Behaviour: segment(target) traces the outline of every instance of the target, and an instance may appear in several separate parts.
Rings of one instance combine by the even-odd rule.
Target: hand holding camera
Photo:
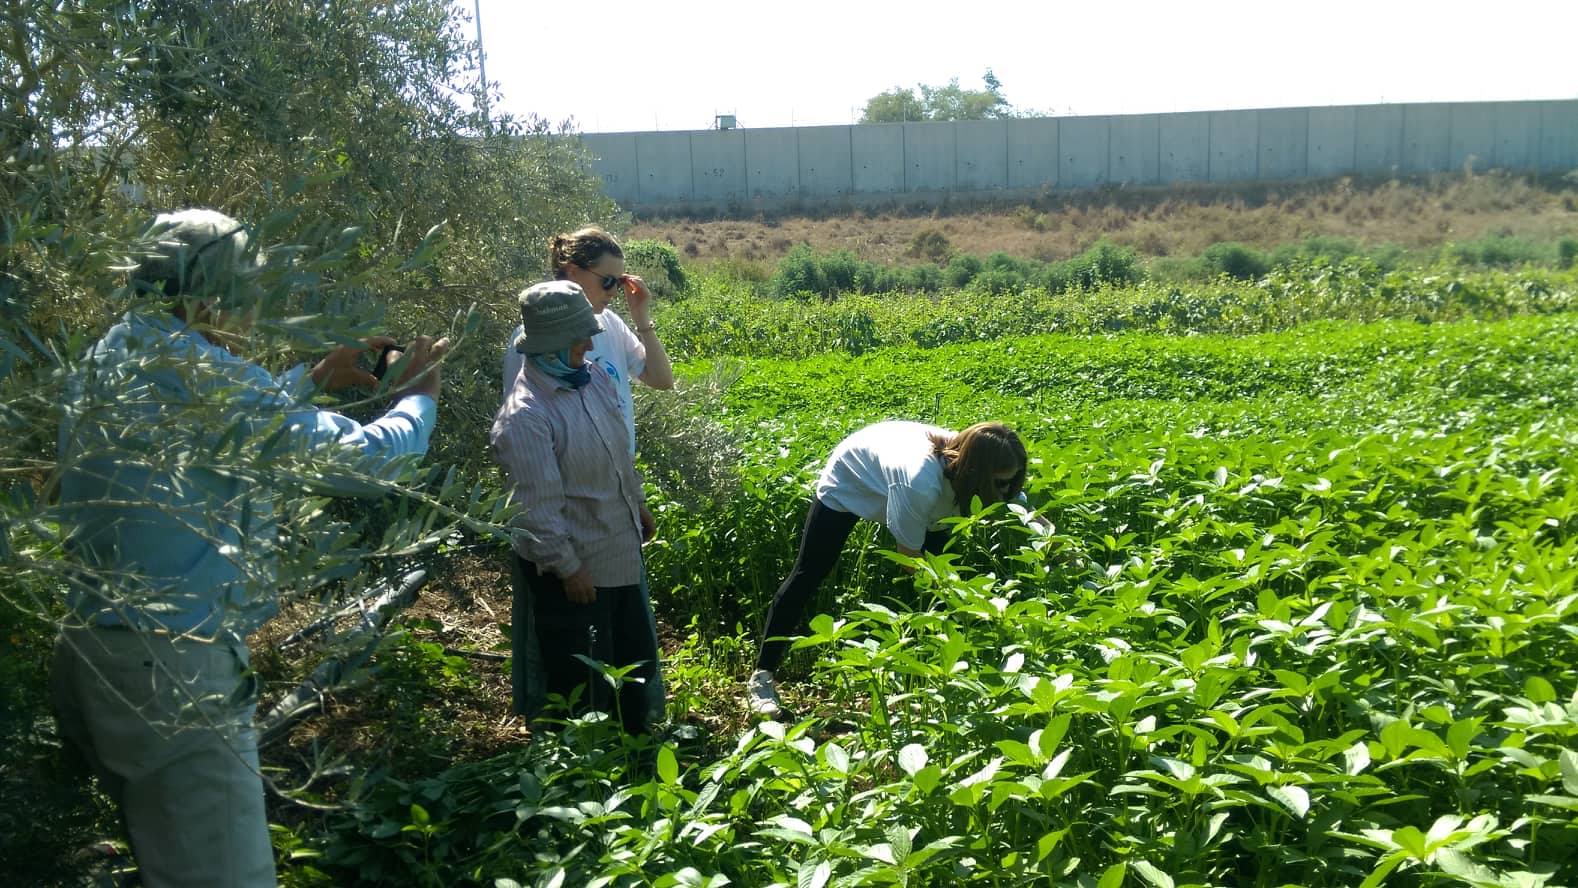
[[[441,386],[438,363],[449,347],[449,339],[420,336],[404,347],[388,336],[372,336],[359,345],[350,345],[337,348],[313,367],[310,378],[324,391],[333,391],[352,386],[376,389],[391,371],[398,370],[400,375],[393,387],[395,397],[411,394],[427,394],[437,399]],[[370,371],[359,362],[359,358],[375,350],[379,354]]]
[[[394,397],[416,394],[426,394],[437,400],[441,389],[441,362],[449,347],[451,341],[446,337],[435,339],[429,336],[417,336],[405,347],[403,356],[388,369],[392,370],[404,366],[395,385]]]
[[[371,372],[375,379],[382,381],[387,374],[390,365],[398,361],[405,351],[405,347],[395,344],[383,345]]]

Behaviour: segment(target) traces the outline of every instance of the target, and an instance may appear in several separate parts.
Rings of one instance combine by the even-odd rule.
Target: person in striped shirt
[[[515,708],[531,718],[544,713],[544,696],[563,697],[573,713],[597,709],[617,716],[628,733],[646,733],[650,716],[645,687],[656,678],[657,645],[651,608],[642,592],[642,544],[655,530],[635,468],[617,389],[602,365],[586,359],[594,336],[603,329],[584,291],[574,281],[560,280],[534,285],[520,294],[522,325],[516,348],[525,359],[492,425],[490,444],[521,508],[513,524],[524,532],[514,539],[515,570],[519,579],[513,606],[514,642],[534,636],[540,652],[541,674],[515,675]],[[614,667],[633,667],[615,694],[581,657]]]
[[[613,236],[599,227],[589,226],[570,233],[555,234],[548,240],[548,258],[554,279],[572,282],[582,287],[602,329],[592,337],[592,348],[585,354],[585,362],[599,364],[612,380],[619,398],[631,455],[637,452],[632,384],[635,380],[652,389],[667,390],[675,387],[673,369],[651,318],[652,293],[640,276],[626,273],[623,248]],[[513,645],[514,682],[517,690],[529,688],[530,696],[540,696],[540,688],[532,675],[541,673],[539,651],[534,637],[517,621],[517,636]],[[516,348],[524,329],[518,326],[507,338],[502,361],[504,399],[508,398],[526,359]],[[662,719],[667,701],[660,665],[646,686],[649,716],[654,722]],[[619,292],[623,292],[633,328],[611,306]],[[517,597],[522,594],[524,579],[516,572],[512,578]],[[650,597],[643,572],[642,596],[650,609]],[[527,709],[518,703],[515,710],[523,712]],[[650,629],[656,635],[655,622]]]

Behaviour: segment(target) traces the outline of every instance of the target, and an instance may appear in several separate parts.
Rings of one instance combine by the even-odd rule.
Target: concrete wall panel
[[[1496,167],[1509,170],[1537,170],[1539,165],[1540,108],[1538,103],[1522,102],[1495,106],[1496,140],[1492,161]]]
[[[639,198],[641,202],[687,201],[694,198],[691,176],[691,141],[689,132],[638,133],[635,137],[638,170],[640,175]]]
[[[1110,125],[1108,117],[1076,117],[1063,119],[1060,123],[1059,136],[1059,152],[1060,158],[1058,179],[1060,187],[1068,188],[1091,187],[1106,184],[1109,180]]]
[[[1210,114],[1205,112],[1193,112],[1161,115],[1159,119],[1159,151],[1158,174],[1161,182],[1201,182],[1209,180],[1210,162]]]
[[[740,202],[745,198],[747,191],[745,148],[745,133],[739,130],[692,132],[691,141],[691,156],[694,200],[706,201]]]
[[[1241,111],[1210,112],[1210,156],[1209,177],[1212,182],[1246,181],[1257,178],[1259,154],[1258,147],[1258,112],[1253,110]]]
[[[625,207],[641,210],[730,209],[748,201],[756,208],[828,205],[860,206],[947,199],[949,194],[1004,190],[1030,194],[1040,189],[1092,187],[1110,183],[1230,182],[1354,174],[1394,176],[1460,171],[1471,154],[1477,167],[1562,173],[1578,168],[1578,100],[1533,102],[1426,104],[1203,112],[1176,114],[684,132],[586,134],[580,137],[606,193]]]
[[[1258,178],[1265,180],[1291,180],[1306,177],[1308,153],[1308,108],[1262,110],[1257,112],[1258,138]]]
[[[905,189],[904,185],[908,171],[905,163],[904,124],[899,124],[850,126],[853,185],[854,192],[860,194],[902,193]]]
[[[1449,165],[1457,169],[1465,169],[1472,163],[1473,170],[1484,171],[1495,165],[1496,137],[1496,115],[1492,107],[1482,104],[1453,104],[1451,110]]]
[[[1402,172],[1410,175],[1449,170],[1453,168],[1450,106],[1442,104],[1428,105],[1403,105],[1402,144]]]
[[[604,193],[619,204],[628,206],[638,202],[640,197],[635,135],[626,133],[613,134],[586,134],[581,137],[584,146],[592,157],[592,168],[601,180]]]
[[[903,188],[908,192],[949,190],[955,188],[956,157],[954,124],[950,122],[917,122],[902,124],[904,171]]]
[[[1308,108],[1306,171],[1310,177],[1331,177],[1350,173],[1355,169],[1357,108],[1351,107]]]
[[[1160,119],[1158,115],[1133,115],[1110,117],[1108,173],[1110,182],[1141,185],[1156,183],[1159,179],[1159,139]]]
[[[745,141],[744,152],[747,169],[748,196],[752,200],[768,200],[791,199],[799,194],[799,161],[797,131],[793,128],[743,129]]]
[[[1539,168],[1542,172],[1564,173],[1578,169],[1578,102],[1540,102]]]
[[[851,126],[811,127],[798,129],[799,193],[805,197],[837,197],[849,195],[852,191],[853,176],[851,146]]]
[[[1060,144],[1059,120],[1052,118],[1008,119],[1005,126],[1008,151],[1008,183],[1010,189],[1030,189],[1046,187],[1055,187],[1058,183]]]
[[[1009,187],[1008,158],[1008,129],[1001,121],[984,120],[980,121],[959,121],[953,125],[956,142],[955,155],[956,159],[955,188],[961,191],[978,191],[1001,190]]]
[[[1403,166],[1403,133],[1404,110],[1402,106],[1371,105],[1355,107],[1356,136],[1354,172],[1361,175],[1376,176],[1388,176],[1400,174]]]

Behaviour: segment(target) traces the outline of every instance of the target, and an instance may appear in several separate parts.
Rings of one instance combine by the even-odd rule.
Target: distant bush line
[[[1265,250],[1233,241],[1214,243],[1196,256],[1143,258],[1130,249],[1103,239],[1069,260],[1043,261],[997,252],[982,256],[952,251],[944,234],[929,228],[915,235],[907,254],[931,260],[913,264],[891,265],[864,260],[848,249],[819,252],[804,243],[794,247],[772,268],[737,260],[713,262],[703,268],[759,295],[783,299],[834,299],[849,294],[917,293],[934,294],[963,289],[997,295],[1031,289],[1057,294],[1141,283],[1202,283],[1220,279],[1256,281],[1275,271],[1321,259],[1333,263],[1360,257],[1383,272],[1412,267],[1439,266],[1473,269],[1509,269],[1529,266],[1567,269],[1578,263],[1578,238],[1541,242],[1509,235],[1490,235],[1474,240],[1446,244],[1430,250],[1408,250],[1396,245],[1365,246],[1344,237],[1317,236]],[[676,250],[661,241],[640,241],[641,265],[660,279],[659,296],[683,295],[696,274],[683,271]]]
[[[835,298],[778,298],[720,276],[700,275],[689,297],[662,306],[658,320],[668,352],[679,360],[728,356],[796,358],[826,352],[860,353],[890,346],[923,347],[1045,333],[1104,334],[1133,330],[1183,335],[1202,333],[1244,334],[1287,329],[1316,320],[1374,321],[1393,318],[1428,323],[1474,318],[1492,319],[1578,310],[1578,269],[1413,267],[1388,270],[1368,256],[1298,258],[1251,282],[1224,277],[1201,282],[1126,279],[1132,269],[1119,262],[1103,267],[1098,253],[1089,259],[1090,289],[1051,289],[1038,284],[996,291],[983,284],[935,293],[851,293]],[[1000,276],[1011,274],[1004,265],[995,267]]]

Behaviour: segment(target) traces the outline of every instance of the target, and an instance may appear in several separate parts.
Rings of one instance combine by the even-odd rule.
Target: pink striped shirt
[[[527,361],[495,417],[490,436],[492,451],[513,486],[513,499],[524,507],[512,523],[536,538],[516,537],[516,552],[542,569],[566,579],[584,566],[596,587],[637,585],[642,570],[640,509],[644,498],[628,446],[627,435],[615,385],[599,365],[588,363],[592,381],[578,390],[552,377]]]

